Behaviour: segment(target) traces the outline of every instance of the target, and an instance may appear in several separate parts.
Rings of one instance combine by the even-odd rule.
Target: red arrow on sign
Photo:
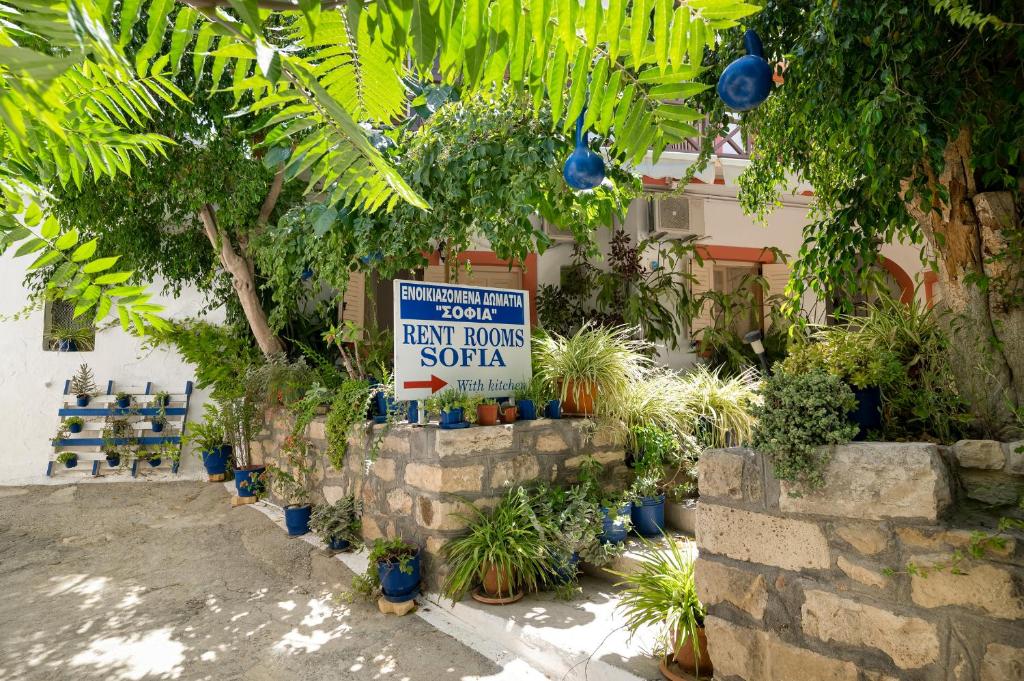
[[[448,385],[446,381],[432,374],[431,375],[430,380],[414,381],[405,381],[403,385],[405,389],[416,389],[429,388],[432,394],[437,392],[444,387]]]

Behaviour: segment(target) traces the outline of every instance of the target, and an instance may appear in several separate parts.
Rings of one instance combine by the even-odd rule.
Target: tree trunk
[[[1019,247],[1010,248],[1011,240],[1020,239],[1021,221],[1010,192],[978,192],[971,164],[970,132],[965,130],[946,146],[945,166],[939,176],[929,171],[929,184],[933,187],[942,186],[948,191],[949,201],[930,210],[922,210],[918,200],[908,203],[908,209],[922,227],[938,265],[943,304],[951,313],[948,317],[953,365],[959,388],[980,428],[991,437],[1006,437],[1018,429],[1014,411],[1024,406],[1024,309],[1021,305],[1019,288],[1011,297],[1001,285],[1015,287],[1024,272]],[[988,286],[978,286],[979,279],[988,281]]]
[[[251,259],[244,254],[235,251],[228,236],[217,224],[214,208],[207,203],[200,211],[205,231],[213,247],[218,251],[221,262],[227,271],[232,275],[233,285],[251,330],[260,348],[265,355],[277,354],[284,351],[283,345],[271,329],[256,290],[254,268]]]

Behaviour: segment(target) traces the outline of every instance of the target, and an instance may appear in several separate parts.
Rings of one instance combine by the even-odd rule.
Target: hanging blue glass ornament
[[[575,149],[563,165],[563,176],[568,185],[574,189],[581,190],[589,190],[593,189],[602,183],[605,177],[605,165],[601,156],[590,149],[587,144],[588,133],[583,131],[584,111],[580,113],[576,122],[575,141]]]
[[[748,54],[737,59],[728,65],[719,78],[717,86],[717,94],[729,108],[735,111],[748,111],[760,105],[770,94],[772,83],[772,68],[764,58],[762,42],[754,30],[750,29],[744,33],[744,42]]]

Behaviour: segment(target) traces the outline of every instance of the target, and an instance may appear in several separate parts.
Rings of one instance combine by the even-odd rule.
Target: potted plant
[[[600,539],[603,529],[603,517],[598,504],[593,498],[588,487],[584,483],[562,488],[541,483],[532,498],[532,508],[544,530],[553,567],[544,574],[545,583],[560,590],[575,584],[577,576],[577,565],[582,555],[591,563],[602,564],[607,561],[607,553],[600,551]]]
[[[73,325],[58,325],[54,324],[46,337],[51,350],[63,352],[91,351],[94,347],[95,332],[92,328]]]
[[[144,460],[148,463],[149,466],[154,468],[159,466],[162,462],[162,452],[160,449],[152,450],[145,450],[140,448],[137,454],[137,458]]]
[[[525,589],[535,589],[553,565],[552,557],[543,535],[544,531],[532,509],[530,494],[522,486],[511,488],[492,510],[485,511],[472,506],[472,514],[453,514],[468,522],[468,534],[448,541],[443,550],[450,569],[443,588],[444,594],[454,601],[460,600],[470,589],[474,599],[488,604],[507,604],[521,599]]]
[[[313,510],[308,526],[327,544],[329,549],[333,551],[344,551],[359,543],[361,536],[361,503],[352,496],[344,496],[333,504],[324,503],[316,505]]]
[[[510,402],[500,404],[499,408],[502,423],[509,424],[514,423],[517,419],[517,408],[515,404]]]
[[[64,465],[68,469],[76,467],[78,463],[78,456],[75,452],[67,451],[62,451],[57,457],[56,461],[59,463]]]
[[[428,410],[439,414],[441,428],[452,429],[468,427],[471,420],[475,420],[475,411],[477,400],[468,396],[463,392],[451,386],[437,393],[426,401]],[[471,409],[473,413],[471,419],[469,413]]]
[[[79,408],[87,406],[93,394],[97,391],[92,372],[87,364],[83,363],[71,380],[69,388],[71,394],[76,395],[76,404]]]
[[[412,600],[418,595],[421,576],[421,555],[419,547],[409,543],[400,538],[388,539],[379,538],[375,540],[369,552],[367,572],[363,575],[357,575],[353,580],[353,587],[356,592],[372,597],[379,593],[388,601],[398,603]]]
[[[555,333],[537,336],[533,342],[535,372],[548,385],[556,387],[564,414],[587,416],[606,414],[628,388],[630,380],[639,377],[650,365],[650,360],[642,353],[647,347],[644,343],[631,339],[632,330],[627,327],[606,328],[587,323],[571,337],[564,337]]]
[[[631,521],[637,533],[645,537],[654,537],[662,534],[665,526],[665,495],[662,491],[666,459],[677,448],[677,444],[671,433],[656,426],[640,426],[633,429],[637,450],[634,454],[634,466],[635,478],[630,490],[632,500]]]
[[[284,455],[288,471],[276,465],[268,467],[272,489],[282,501],[288,535],[297,536],[308,533],[312,508],[308,500],[309,496],[308,485],[312,469],[308,455],[309,442],[303,436],[291,434],[283,440],[280,451]]]
[[[226,472],[228,463],[231,457],[232,447],[227,443],[224,428],[217,410],[208,403],[204,407],[204,415],[203,420],[190,423],[186,432],[182,437],[183,443],[193,445],[195,453],[200,456],[208,476],[223,476]]]
[[[104,444],[102,452],[103,450],[108,467],[113,468],[119,466],[121,462],[120,448],[114,445],[108,445]]]
[[[538,405],[544,405],[547,400],[548,391],[546,383],[539,377],[535,376],[522,386],[514,390],[513,396],[518,412],[518,417],[522,420],[536,420]]]
[[[545,417],[552,419],[561,419],[561,401],[556,398],[547,400],[545,407]]]
[[[581,464],[578,475],[579,483],[589,498],[597,504],[601,514],[602,526],[598,541],[605,546],[622,546],[632,525],[631,516],[632,502],[623,494],[606,494],[599,480],[603,473],[603,465],[592,456],[588,456]]]
[[[622,580],[615,585],[623,588],[618,608],[626,615],[626,627],[632,635],[643,628],[654,627],[658,632],[659,653],[665,654],[659,666],[663,676],[671,681],[682,681],[685,677],[677,673],[677,667],[687,674],[695,675],[701,678],[712,678],[713,668],[707,649],[707,641],[704,629],[705,609],[698,598],[694,580],[693,557],[685,556],[676,542],[668,542],[668,550],[644,541],[639,568],[629,574],[612,572]]]
[[[163,409],[161,406],[161,411],[152,417],[150,423],[152,431],[156,433],[162,432],[167,422],[166,416],[162,413]]]
[[[165,391],[158,391],[153,397],[152,404],[157,407],[164,408],[170,405],[170,396],[169,392]]]
[[[82,430],[84,425],[84,421],[81,417],[73,416],[65,419],[64,423],[69,433],[80,433]]]
[[[115,394],[116,405],[118,408],[125,409],[129,408],[131,404],[132,400],[132,395],[126,392],[120,391]]]
[[[492,398],[484,398],[477,406],[477,423],[481,426],[492,426],[498,424],[498,418],[499,406],[496,400]]]

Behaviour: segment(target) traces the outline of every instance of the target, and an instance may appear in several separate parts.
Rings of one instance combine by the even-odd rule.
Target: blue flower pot
[[[344,539],[340,539],[332,537],[328,543],[328,548],[333,551],[344,551],[348,549],[351,545],[349,541]]]
[[[158,457],[156,458],[151,458],[147,459],[147,463],[148,463],[150,467],[157,467],[162,463],[162,459]]]
[[[560,585],[569,583],[577,575],[577,565],[579,561],[579,556],[577,552],[573,552],[571,556],[565,561],[560,561],[558,556],[552,556],[555,562],[553,570],[547,570],[548,582],[553,585]]]
[[[118,408],[129,408],[131,401],[131,396],[123,398],[118,398],[116,402]]]
[[[519,420],[535,420],[537,417],[535,403],[531,400],[518,400],[516,403],[519,413]]]
[[[617,521],[613,520],[610,514],[610,509],[602,506],[601,510],[603,517],[602,531],[599,538],[602,543],[613,543],[617,544],[625,541],[628,533],[628,529],[625,523],[620,520]],[[617,509],[617,517],[628,517],[631,513],[631,504],[627,502]]]
[[[660,495],[656,497],[644,497],[639,503],[634,501],[632,505],[631,518],[634,528],[639,535],[646,537],[654,537],[659,536],[663,533],[665,525],[665,495]]]
[[[860,441],[865,439],[871,430],[880,430],[882,426],[881,397],[880,387],[869,387],[862,389],[853,389],[857,404],[856,408],[849,417],[858,427],[858,432],[854,439]]]
[[[203,465],[208,475],[217,475],[226,473],[227,460],[231,452],[230,445],[223,445],[212,451],[202,451],[202,457]]]
[[[583,130],[583,124],[585,112],[581,112],[576,122],[575,144],[573,152],[565,162],[563,168],[563,176],[567,184],[572,188],[578,190],[592,190],[601,184],[605,178],[605,165],[602,157],[590,149],[587,142],[588,135]]]
[[[164,428],[164,424],[162,422],[152,421],[151,424],[151,430],[154,432],[162,432]]]
[[[171,465],[171,471],[173,474],[177,474],[179,469],[180,463],[180,461],[173,461]]]
[[[263,466],[249,466],[242,468],[236,469],[234,476],[236,487],[236,491],[239,497],[251,497],[255,495],[252,490],[253,478],[261,475],[266,468]]]
[[[88,405],[91,398],[88,394],[84,396],[76,396],[76,406],[80,407],[84,407]]]
[[[158,404],[157,406],[161,406],[165,407],[169,405],[170,403],[170,397],[169,395],[167,396],[163,396],[159,399]]]
[[[63,352],[77,352],[78,350],[77,343],[73,340],[69,339],[65,339],[58,342],[58,351]]]
[[[420,581],[420,552],[418,549],[416,555],[410,559],[408,567],[412,569],[410,573],[403,572],[400,568],[400,563],[378,562],[377,567],[383,594],[386,600],[393,602],[404,602],[412,599],[417,595]]]
[[[303,504],[299,505],[289,505],[284,508],[285,523],[289,536],[297,536],[305,534],[309,532],[309,522],[312,508],[310,504]]]
[[[747,30],[744,35],[744,42],[748,54],[735,60],[724,69],[717,83],[717,92],[720,99],[733,111],[747,111],[759,106],[769,96],[772,85],[772,68],[764,58],[761,40],[753,30]]]
[[[106,456],[106,460],[108,467],[112,468],[117,467],[120,463],[120,455],[116,456]]]
[[[546,406],[546,417],[552,419],[561,419],[561,401],[558,399],[553,399],[548,402]]]
[[[463,422],[464,418],[464,412],[463,408],[455,408],[450,410],[440,412],[440,425],[447,426],[456,425]]]
[[[82,424],[75,423],[68,426],[68,431],[71,433],[76,433],[76,434],[81,432],[83,428]]]
[[[74,468],[78,465],[78,458],[76,457],[64,462],[65,467],[69,469]]]
[[[407,418],[408,423],[413,424],[418,423],[419,419],[418,410],[418,405],[417,401],[413,400],[408,403]]]

